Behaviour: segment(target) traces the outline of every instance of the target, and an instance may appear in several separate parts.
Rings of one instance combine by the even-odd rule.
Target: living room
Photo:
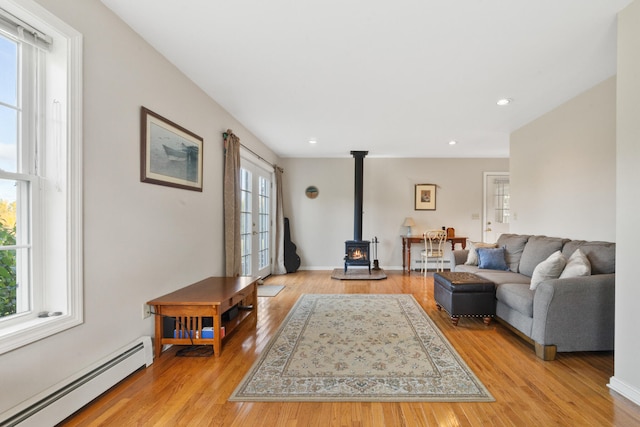
[[[0,374],[4,386],[0,391],[0,413],[7,411],[139,337],[153,335],[153,321],[139,318],[143,302],[206,277],[224,275],[222,191],[223,150],[221,133],[232,128],[243,144],[270,162],[284,167],[284,211],[291,221],[291,233],[302,259],[302,270],[319,270],[341,266],[344,241],[352,237],[353,161],[348,151],[367,147],[345,145],[344,158],[280,158],[99,1],[39,0],[39,4],[83,34],[84,272],[84,324],[0,355]],[[639,179],[637,142],[639,101],[637,41],[640,37],[640,1],[634,0],[618,19],[618,72],[510,134],[509,158],[378,158],[373,151],[365,160],[364,237],[377,236],[381,243],[377,249],[383,269],[400,269],[404,217],[414,217],[417,233],[427,228],[454,227],[457,233],[480,241],[482,226],[478,217],[482,203],[482,173],[488,171],[510,171],[512,210],[516,214],[510,232],[617,242],[617,273],[615,375],[612,379],[616,390],[636,402],[640,402],[640,374],[636,369],[640,351],[635,303],[640,297],[634,273],[634,245],[640,236],[635,195]],[[205,138],[203,193],[140,183],[140,106],[147,106]],[[422,183],[437,184],[437,209],[431,213],[413,210],[413,186]],[[319,197],[307,199],[304,189],[311,184],[319,188]],[[326,222],[329,213],[345,220]]]

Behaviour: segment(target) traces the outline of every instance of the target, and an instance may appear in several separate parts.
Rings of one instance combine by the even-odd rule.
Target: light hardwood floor
[[[274,298],[259,297],[258,325],[244,325],[224,341],[221,357],[175,357],[175,347],[168,350],[148,368],[137,372],[60,425],[67,426],[344,426],[640,426],[640,407],[609,390],[606,385],[613,374],[613,353],[559,353],[555,361],[545,362],[536,358],[532,347],[495,321],[486,327],[480,319],[461,319],[457,327],[453,326],[445,312],[436,310],[433,298],[433,278],[414,273],[409,275],[396,271],[387,272],[388,279],[379,281],[342,281],[331,279],[328,271],[302,271],[291,274],[266,278],[265,284],[282,284],[287,287]],[[493,403],[284,403],[228,402],[227,398],[259,355],[298,297],[305,293],[408,293],[413,295],[495,398]]]

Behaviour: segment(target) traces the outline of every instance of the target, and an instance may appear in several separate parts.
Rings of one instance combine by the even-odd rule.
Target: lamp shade
[[[412,227],[416,225],[413,219],[414,218],[408,217],[404,220],[403,226],[408,227]]]

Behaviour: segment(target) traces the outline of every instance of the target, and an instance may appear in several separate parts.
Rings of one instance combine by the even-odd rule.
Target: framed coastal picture
[[[141,107],[141,181],[144,182],[202,192],[203,164],[203,138],[175,123],[144,107]]]
[[[436,185],[432,184],[415,184],[415,210],[436,210]]]

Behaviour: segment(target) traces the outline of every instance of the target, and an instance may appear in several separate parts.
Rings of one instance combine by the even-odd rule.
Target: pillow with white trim
[[[566,265],[559,278],[569,278],[574,277],[587,276],[591,275],[591,266],[590,262],[587,257],[582,251],[581,249],[576,249],[569,258]]]
[[[557,279],[563,271],[567,262],[566,259],[559,250],[550,255],[547,259],[539,263],[534,270],[531,278],[530,289],[534,291],[542,281],[549,279]]]
[[[471,242],[473,241],[467,240],[468,244],[467,246],[469,250],[468,253],[467,259],[464,264],[467,265],[478,265],[478,261],[477,248],[497,248],[497,243]]]

